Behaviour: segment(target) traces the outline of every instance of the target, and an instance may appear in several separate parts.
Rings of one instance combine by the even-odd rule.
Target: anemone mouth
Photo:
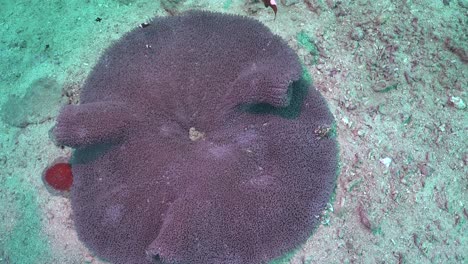
[[[205,133],[197,130],[195,127],[191,127],[189,130],[189,139],[192,141],[196,141],[201,140],[205,138]]]

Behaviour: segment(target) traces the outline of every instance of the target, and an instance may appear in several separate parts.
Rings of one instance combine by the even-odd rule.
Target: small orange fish
[[[263,2],[266,8],[267,7],[271,7],[273,10],[275,14],[275,18],[276,20],[277,6],[276,1],[274,0],[263,0]]]

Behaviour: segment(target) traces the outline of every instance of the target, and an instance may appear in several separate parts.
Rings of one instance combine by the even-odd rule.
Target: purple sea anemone
[[[302,69],[297,57],[281,38],[274,35],[261,23],[245,17],[197,11],[193,11],[174,17],[156,18],[145,27],[133,30],[106,51],[84,84],[79,105],[67,105],[62,109],[52,132],[56,143],[75,148],[72,163],[74,181],[71,192],[73,214],[79,238],[98,256],[115,263],[149,263],[206,264],[211,263],[248,264],[265,263],[297,247],[309,237],[318,223],[318,217],[329,200],[335,184],[337,167],[337,145],[331,128],[334,120],[323,97],[302,78]]]

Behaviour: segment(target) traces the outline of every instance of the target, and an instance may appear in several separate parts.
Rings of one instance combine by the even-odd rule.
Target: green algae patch
[[[232,0],[226,0],[225,2],[224,0],[223,9],[225,10],[229,10],[231,8],[232,4]]]
[[[292,259],[295,255],[297,253],[298,249],[295,249],[291,251],[278,258],[275,259],[269,262],[269,264],[288,264],[290,263]]]
[[[310,36],[303,31],[301,31],[297,36],[296,38],[299,45],[303,47],[312,57],[312,62],[314,65],[317,64],[319,57],[320,54],[317,47]]]
[[[42,228],[39,206],[36,194],[33,188],[17,177],[7,177],[0,198],[0,207],[7,208],[5,214],[11,225],[4,225],[0,226],[0,232],[4,234],[0,242],[0,246],[3,250],[0,255],[0,260],[9,263],[48,263],[51,259],[50,249],[47,241],[47,237],[41,232]]]

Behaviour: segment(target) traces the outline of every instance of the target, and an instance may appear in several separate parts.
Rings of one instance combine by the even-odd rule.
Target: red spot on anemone
[[[55,163],[55,164],[46,169],[43,176],[44,181],[52,188],[58,191],[69,191],[72,185],[73,181],[73,177],[71,167],[71,165],[67,163]]]

